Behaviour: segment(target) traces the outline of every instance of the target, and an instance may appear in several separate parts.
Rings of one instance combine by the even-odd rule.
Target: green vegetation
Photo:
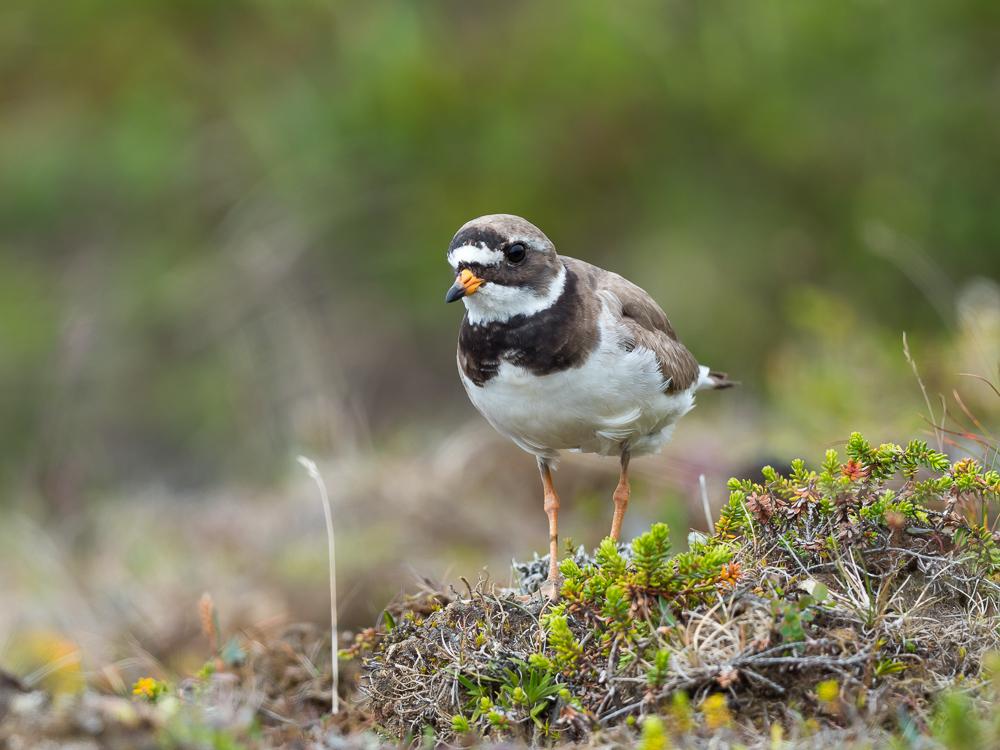
[[[667,525],[660,523],[632,542],[631,561],[626,561],[610,538],[604,540],[596,554],[596,565],[581,568],[572,557],[560,564],[563,577],[559,603],[541,617],[553,655],[536,654],[531,658],[534,665],[556,671],[579,682],[596,679],[603,660],[614,660],[620,672],[626,665],[656,660],[659,654],[649,651],[651,633],[657,628],[676,624],[674,615],[717,599],[719,590],[741,578],[738,565],[729,565],[734,550],[724,544],[704,544],[687,553],[670,556]],[[576,622],[583,622],[590,626],[583,639],[567,625],[570,617]],[[585,654],[581,643],[586,639],[594,648]]]
[[[887,443],[875,448],[855,432],[847,444],[848,463],[840,464],[837,451],[828,450],[820,473],[806,470],[801,460],[793,461],[791,475],[783,478],[769,466],[763,470],[766,486],[746,480],[730,480],[731,495],[716,529],[722,537],[740,536],[756,550],[777,542],[793,557],[797,551],[806,559],[829,559],[845,547],[848,555],[853,548],[865,548],[882,541],[899,546],[909,536],[933,537],[946,550],[934,530],[949,529],[952,543],[964,561],[993,580],[1000,572],[1000,557],[990,525],[989,510],[1000,502],[1000,473],[969,457],[952,463],[945,454],[929,449],[926,442],[913,441],[905,448]],[[932,502],[944,503],[939,511],[927,506]]]
[[[542,739],[552,734],[548,723],[541,718],[542,713],[548,710],[559,696],[572,703],[564,684],[554,683],[554,677],[550,670],[514,659],[513,668],[503,668],[503,678],[498,679],[480,675],[475,683],[464,675],[456,674],[456,678],[466,689],[471,698],[466,710],[471,712],[471,718],[467,720],[462,714],[456,715],[452,721],[452,730],[458,734],[467,734],[473,732],[473,727],[481,729],[489,727],[502,732],[511,732],[516,725],[522,727],[519,736],[530,741],[539,730]],[[529,726],[527,734],[523,734],[523,727],[533,722],[533,727]]]
[[[732,479],[731,496],[713,537],[696,542],[690,551],[671,555],[666,525],[657,524],[626,547],[605,540],[590,561],[571,555],[560,566],[564,577],[556,606],[532,605],[540,620],[526,619],[519,603],[478,593],[403,632],[373,642],[367,668],[374,677],[371,704],[377,716],[400,703],[399,689],[423,683],[445,706],[434,708],[447,722],[421,717],[440,739],[477,733],[495,739],[582,741],[596,732],[642,726],[637,742],[650,747],[720,734],[758,747],[783,736],[841,738],[844,730],[872,742],[895,737],[899,747],[916,747],[928,737],[939,737],[948,748],[954,701],[967,701],[969,714],[987,716],[995,700],[990,665],[1000,644],[1000,593],[995,536],[986,524],[1000,509],[1000,474],[969,458],[953,462],[921,442],[873,447],[856,433],[848,440],[846,464],[830,449],[819,472],[796,460],[787,476],[767,467],[763,483]],[[465,696],[459,702],[433,686],[445,660]],[[399,664],[401,647],[423,655],[425,678]],[[450,653],[431,647],[437,627],[457,628],[436,635],[456,645]],[[513,630],[503,621],[505,606],[521,613]],[[544,689],[527,698],[516,690],[527,681]],[[540,647],[530,645],[538,626],[543,636]],[[969,730],[995,736],[985,724]],[[399,723],[385,727],[399,736]]]
[[[827,588],[822,584],[817,584],[812,595],[800,595],[796,601],[785,601],[779,598],[772,599],[771,610],[783,642],[806,641],[807,633],[805,629],[814,619],[816,605],[822,604],[827,595]]]

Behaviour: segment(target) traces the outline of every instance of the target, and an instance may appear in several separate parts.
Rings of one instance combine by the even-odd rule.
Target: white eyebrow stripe
[[[465,245],[456,248],[448,253],[448,259],[453,268],[457,268],[461,263],[485,265],[496,265],[500,263],[504,260],[504,253],[481,246]]]

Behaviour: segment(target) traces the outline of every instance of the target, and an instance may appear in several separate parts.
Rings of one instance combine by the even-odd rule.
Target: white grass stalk
[[[332,512],[327,491],[322,477],[313,461],[303,456],[298,456],[297,460],[306,470],[309,475],[316,483],[319,489],[323,506],[328,536],[330,593],[331,603],[331,657],[332,679],[332,714],[339,714],[339,675],[338,648],[339,642],[336,582],[335,539]]]
[[[902,336],[904,352],[906,358],[912,369],[923,395],[928,411],[928,420],[934,429],[934,432],[937,439],[939,452],[944,452],[943,437],[943,428],[946,416],[946,409],[943,401],[942,428],[939,430],[935,420],[934,414],[927,391],[920,376],[915,362],[911,355],[909,348],[905,331]]]
[[[699,480],[703,509],[705,515],[707,526],[707,532],[708,536],[712,536],[715,530],[715,526],[710,508],[707,490],[705,475],[700,473]]]
[[[33,689],[43,680],[50,675],[70,666],[80,664],[82,660],[79,650],[75,650],[66,655],[53,660],[44,665],[21,680],[23,684]]]

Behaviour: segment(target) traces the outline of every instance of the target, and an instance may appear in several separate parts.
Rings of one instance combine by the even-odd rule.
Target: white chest
[[[559,450],[576,450],[604,455],[619,455],[624,446],[629,446],[634,456],[655,452],[668,440],[673,423],[694,406],[694,390],[676,394],[664,394],[664,383],[654,353],[640,347],[628,352],[620,347],[617,323],[606,313],[601,317],[601,341],[582,366],[540,376],[507,362],[502,363],[497,374],[482,386],[475,385],[462,374],[462,379],[471,401],[499,432],[530,453],[554,459]]]

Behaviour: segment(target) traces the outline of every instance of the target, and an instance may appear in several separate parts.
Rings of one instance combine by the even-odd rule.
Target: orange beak
[[[446,303],[450,303],[475,292],[485,281],[479,278],[467,269],[464,269],[456,279],[454,284],[447,293],[446,298]]]

